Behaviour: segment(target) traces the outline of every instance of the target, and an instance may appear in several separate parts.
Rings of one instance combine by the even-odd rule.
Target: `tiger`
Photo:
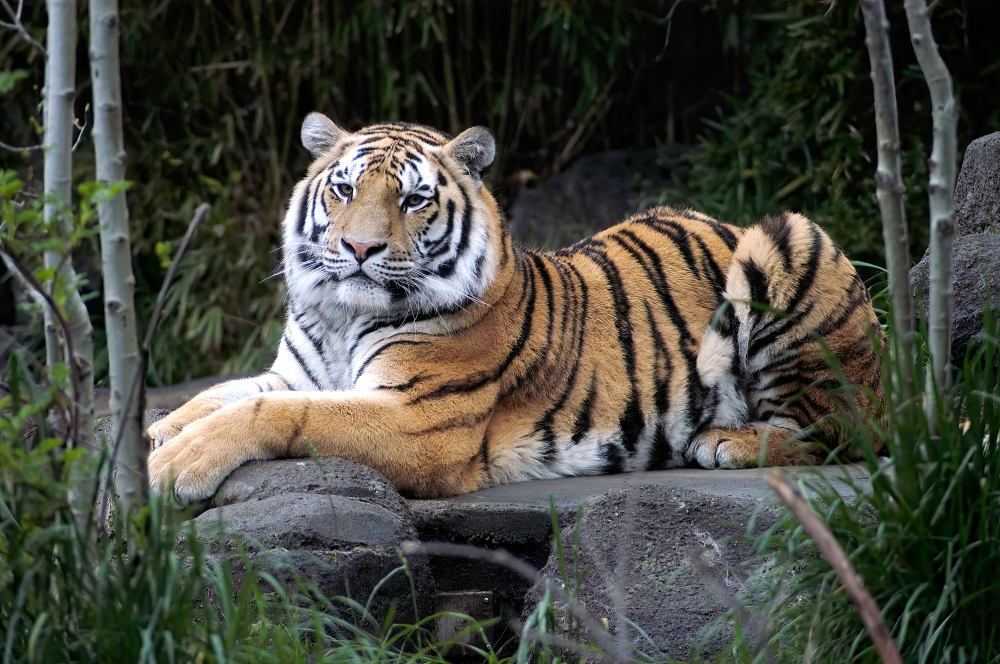
[[[642,210],[614,226],[554,253],[522,247],[513,241],[504,215],[482,177],[495,158],[495,136],[485,127],[473,127],[454,137],[427,126],[391,121],[349,132],[318,112],[304,119],[300,139],[314,161],[291,194],[282,226],[283,271],[288,296],[285,327],[272,368],[259,376],[232,380],[207,390],[147,429],[153,445],[148,464],[151,486],[183,503],[210,498],[230,473],[246,461],[319,455],[349,458],[383,473],[406,497],[447,497],[521,480],[685,467],[713,469],[805,463],[845,444],[842,427],[833,426],[843,379],[854,387],[849,398],[865,412],[877,413],[884,398],[878,359],[882,340],[867,288],[844,253],[820,227],[799,213],[770,214],[748,228],[729,225],[690,209],[664,206]]]

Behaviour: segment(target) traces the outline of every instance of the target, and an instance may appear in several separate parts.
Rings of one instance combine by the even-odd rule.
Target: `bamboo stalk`
[[[889,26],[883,0],[860,0],[866,31],[866,42],[870,58],[876,120],[878,162],[875,177],[878,204],[880,208],[892,313],[896,344],[894,349],[903,360],[898,363],[903,382],[899,387],[904,395],[912,393],[912,373],[909,358],[912,352],[910,333],[914,327],[912,304],[908,281],[910,258],[900,159],[901,150],[891,48],[889,40]]]
[[[101,253],[104,278],[104,295],[110,371],[110,409],[112,413],[114,437],[123,439],[121,450],[112,461],[116,487],[124,515],[144,505],[148,483],[145,469],[148,451],[143,443],[142,416],[137,400],[126,401],[126,397],[139,367],[139,359],[134,298],[135,279],[132,271],[129,217],[125,193],[121,191],[111,200],[99,206]],[[90,0],[90,65],[93,84],[94,114],[93,135],[95,150],[97,180],[108,185],[124,180],[126,160],[123,136],[119,55],[120,20],[117,0]]]
[[[48,55],[44,96],[45,143],[44,164],[44,216],[51,232],[71,236],[73,229],[71,208],[73,139],[77,29],[75,0],[46,0],[49,21],[46,38]],[[62,361],[71,362],[80,376],[70,395],[74,403],[74,425],[67,438],[71,446],[83,448],[90,459],[96,458],[93,445],[93,331],[87,310],[75,288],[76,277],[68,248],[65,253],[49,249],[44,255],[45,267],[57,269],[55,279],[66,290],[65,315],[73,356],[68,355],[66,342],[50,310],[45,308],[45,330],[47,363],[50,368]],[[82,531],[88,531],[91,506],[87,504],[94,493],[96,476],[76,464],[77,474],[71,478],[70,500]]]
[[[956,172],[957,116],[951,75],[939,52],[933,36],[928,9],[925,0],[905,0],[905,9],[913,48],[929,89],[932,103],[933,133],[933,146],[929,162],[930,246],[929,338],[932,369],[928,376],[926,405],[929,422],[936,422],[936,401],[933,386],[942,391],[951,383],[948,368],[951,352],[951,331],[953,304],[953,270],[954,222],[953,195]]]
[[[861,579],[831,532],[800,494],[795,486],[778,469],[768,473],[767,482],[786,506],[788,507],[834,570],[850,599],[857,609],[883,663],[888,664],[902,664],[901,658],[877,604],[864,587]]]

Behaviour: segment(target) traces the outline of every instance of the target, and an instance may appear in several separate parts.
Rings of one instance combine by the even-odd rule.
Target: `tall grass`
[[[883,420],[843,418],[853,440],[868,447],[876,436],[888,446],[888,459],[868,454],[867,468],[871,475],[870,487],[854,482],[846,472],[839,487],[818,475],[807,475],[801,482],[816,498],[816,505],[878,604],[906,662],[1000,662],[1000,439],[1000,330],[994,313],[987,307],[983,335],[967,352],[962,368],[956,369],[955,385],[940,398],[934,436],[920,398],[899,401],[901,373],[887,358],[883,364],[889,407]],[[759,649],[744,638],[730,645],[721,658],[763,662],[770,656],[786,662],[879,662],[860,618],[835,575],[799,525],[789,516],[757,538],[756,568],[746,600],[772,628]],[[922,357],[901,359],[912,363],[915,383],[921,386],[926,363]]]

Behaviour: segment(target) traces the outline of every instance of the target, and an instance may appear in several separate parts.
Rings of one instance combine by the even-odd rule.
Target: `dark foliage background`
[[[150,364],[150,384],[168,384],[199,375],[256,371],[268,365],[282,325],[281,280],[270,278],[278,264],[279,224],[287,193],[307,164],[297,137],[302,117],[318,108],[351,129],[382,118],[418,121],[454,132],[478,123],[493,128],[502,151],[487,180],[507,207],[520,174],[551,175],[581,155],[605,149],[650,147],[671,142],[693,144],[685,189],[665,193],[664,199],[689,204],[739,224],[776,209],[799,209],[821,222],[855,259],[881,262],[880,222],[873,198],[874,130],[864,33],[856,0],[842,1],[832,9],[814,0],[681,0],[667,22],[674,0],[275,0],[183,2],[124,1],[122,55],[130,206],[141,321],[148,315],[165,270],[164,260],[198,202],[211,202],[212,214],[183,263]],[[959,145],[1000,128],[1000,41],[994,39],[1000,8],[994,0],[942,0],[934,14],[935,33],[956,82],[961,105]],[[914,256],[922,254],[926,226],[925,162],[931,135],[929,97],[907,40],[901,1],[890,0]],[[0,101],[0,140],[21,146],[36,142],[43,60],[11,31],[0,32],[0,70],[28,73]],[[85,16],[81,15],[77,113],[83,122],[90,116]],[[41,156],[0,153],[0,167],[15,168],[37,191]],[[81,182],[94,177],[88,130],[76,151],[76,177]],[[101,290],[95,245],[77,252],[78,268],[87,272],[94,292]],[[43,2],[27,2],[24,21],[41,40],[46,20]],[[19,333],[29,343],[37,322],[22,312]],[[90,301],[97,329],[102,327],[99,298]]]

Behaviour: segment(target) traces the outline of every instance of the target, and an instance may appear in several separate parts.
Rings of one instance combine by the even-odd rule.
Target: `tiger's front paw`
[[[744,440],[739,431],[730,431],[719,429],[714,429],[697,435],[692,441],[685,455],[689,463],[693,462],[704,469],[729,468],[739,468],[752,467],[758,465],[759,445],[755,447],[751,441]]]
[[[217,411],[223,404],[221,400],[203,395],[199,396],[150,426],[147,431],[151,441],[153,450],[157,449],[175,437],[190,424],[206,417]]]
[[[172,493],[180,504],[186,504],[210,498],[229,474],[249,459],[263,457],[253,452],[253,446],[240,422],[225,409],[187,425],[150,454],[148,462],[150,485],[163,494]]]

